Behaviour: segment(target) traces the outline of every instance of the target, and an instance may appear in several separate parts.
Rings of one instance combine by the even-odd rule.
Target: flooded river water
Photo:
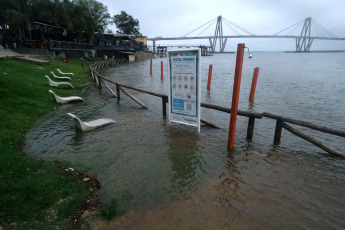
[[[125,95],[121,93],[121,100],[114,99],[105,87],[100,91],[95,84],[91,83],[83,88],[81,95],[86,102],[64,105],[40,119],[27,134],[25,151],[34,157],[49,160],[61,160],[86,171],[100,180],[102,185],[99,195],[106,204],[113,198],[117,199],[124,215],[108,223],[99,223],[99,229],[288,229],[345,229],[345,160],[329,154],[307,142],[283,130],[280,145],[273,145],[275,121],[268,118],[256,119],[253,139],[247,142],[246,135],[248,118],[238,116],[234,151],[229,153],[226,149],[230,114],[202,108],[201,117],[221,127],[221,129],[213,129],[203,125],[199,134],[195,128],[169,124],[167,119],[162,117],[162,103],[160,98],[128,90],[151,109],[145,110]],[[306,121],[336,129],[345,130],[345,53],[319,53],[301,54],[277,52],[253,52],[253,58],[244,60],[239,106],[240,110],[272,113]],[[230,108],[236,55],[232,54],[219,54],[211,57],[201,57],[202,86],[201,101]],[[167,62],[165,58],[153,60],[153,75],[149,75],[149,61],[124,64],[99,71],[105,76],[117,82],[168,95],[168,85],[166,68],[164,79],[160,80],[160,61]],[[69,111],[86,121],[103,117],[113,118],[117,123],[84,133],[76,129],[71,118],[66,116]],[[345,153],[345,139],[295,126],[294,127],[324,142]],[[253,70],[256,66],[260,68],[254,103],[248,102]],[[214,64],[211,91],[206,90],[207,77],[209,64]]]

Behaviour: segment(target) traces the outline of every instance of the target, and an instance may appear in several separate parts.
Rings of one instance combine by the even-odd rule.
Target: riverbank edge
[[[16,144],[10,143],[9,146],[2,146],[2,149],[7,152],[16,153],[11,157],[19,157],[30,158],[38,162],[43,165],[48,165],[53,164],[58,170],[57,174],[60,174],[62,178],[66,175],[66,171],[74,179],[76,184],[88,184],[88,186],[84,189],[90,193],[83,203],[74,208],[77,214],[68,221],[71,223],[70,227],[76,228],[83,227],[79,225],[83,214],[87,211],[93,211],[100,208],[102,206],[102,202],[96,193],[101,187],[100,181],[84,172],[80,172],[68,166],[67,164],[60,161],[54,161],[50,162],[34,158],[27,154],[24,150],[25,140],[25,136],[27,132],[39,118],[47,114],[52,111],[52,108],[46,108],[37,116],[31,116],[25,126],[24,131],[18,129],[18,134],[20,141]],[[74,60],[69,60],[69,69],[80,69],[79,73],[84,79],[78,84],[76,84],[77,88],[76,91],[80,93],[81,89],[80,86],[86,82],[93,82],[89,75],[88,68],[89,65],[86,65],[88,71],[82,71],[79,63],[79,59]],[[0,229],[17,229],[28,223],[25,219],[21,224],[19,219],[15,220],[7,219],[7,223],[0,223]],[[67,69],[66,63],[64,63],[60,60],[53,60],[47,57],[39,57],[45,60],[54,61],[54,65],[50,67],[50,69],[55,68]],[[53,99],[47,96],[51,102],[51,106],[55,108],[62,105],[57,105]],[[3,77],[10,76],[6,72],[11,70],[10,68],[3,69]],[[15,62],[14,57],[2,57],[1,60],[9,60]],[[33,64],[23,63],[21,64],[29,67],[33,67]],[[45,175],[49,177],[53,175]],[[2,174],[2,177],[7,175]],[[27,77],[26,75],[21,77]],[[8,162],[2,162],[5,164]],[[30,171],[30,168],[26,169]],[[12,208],[18,208],[17,206]],[[33,110],[36,109],[32,107]],[[23,176],[23,178],[28,175]],[[0,219],[2,219],[1,215]]]

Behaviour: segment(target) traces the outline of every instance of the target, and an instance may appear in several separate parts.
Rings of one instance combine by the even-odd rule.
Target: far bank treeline
[[[26,39],[31,40],[30,28],[33,22],[40,22],[54,26],[73,30],[77,31],[81,38],[85,32],[87,34],[90,40],[93,40],[95,33],[101,33],[108,32],[113,33],[110,30],[106,31],[107,25],[115,23],[117,29],[116,33],[131,35],[140,36],[139,27],[139,21],[124,11],[117,15],[112,16],[109,14],[107,6],[95,0],[1,0],[0,13],[0,39],[2,43],[11,38],[16,37],[16,40],[24,40],[23,32],[27,35]]]

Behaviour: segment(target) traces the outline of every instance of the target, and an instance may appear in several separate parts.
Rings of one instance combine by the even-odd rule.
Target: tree
[[[93,38],[94,32],[103,33],[104,33],[106,28],[109,23],[113,23],[109,20],[111,19],[107,6],[106,6],[99,2],[95,0],[78,0],[84,3],[87,7],[89,16],[87,20],[88,20],[88,24],[87,28],[89,33]]]
[[[8,31],[3,29],[2,33],[7,37],[6,33],[9,31],[12,37],[21,35],[23,30],[25,30],[29,40],[32,40],[31,35],[31,26],[34,21],[40,22],[58,27],[74,30],[78,31],[80,39],[86,31],[91,41],[94,37],[95,32],[104,33],[107,25],[112,23],[111,17],[106,6],[96,0],[0,0],[0,26],[3,28],[9,27]]]
[[[113,20],[117,28],[117,33],[128,35],[141,36],[139,25],[139,21],[138,20],[133,18],[132,16],[127,14],[125,11],[121,11],[121,13],[117,15],[114,15]]]

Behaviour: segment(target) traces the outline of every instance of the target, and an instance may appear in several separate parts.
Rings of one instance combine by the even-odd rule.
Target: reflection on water
[[[124,95],[119,103],[104,89],[100,90],[91,83],[79,95],[86,99],[84,103],[64,105],[40,119],[27,135],[25,150],[32,156],[49,160],[56,159],[69,162],[73,166],[86,170],[103,182],[99,195],[107,203],[113,198],[118,199],[120,207],[126,211],[124,215],[109,222],[94,222],[94,229],[293,229],[345,229],[344,209],[345,205],[345,167],[344,160],[331,156],[301,139],[284,131],[280,145],[272,145],[275,125],[275,121],[268,119],[256,119],[253,140],[245,141],[248,118],[238,117],[234,153],[226,150],[229,115],[203,108],[200,115],[223,129],[213,129],[203,126],[198,134],[195,128],[168,124],[167,118],[162,118],[161,99],[131,91],[139,99],[149,106],[150,110],[144,110]],[[310,63],[299,65],[301,57],[297,54],[271,53],[259,53],[250,62],[245,59],[239,109],[260,112],[271,112],[313,122],[335,128],[344,129],[344,108],[342,94],[334,95],[331,91],[344,92],[345,84],[342,75],[344,68],[340,62],[331,62],[337,70],[321,88],[322,75],[329,70],[323,62],[344,58],[344,54],[321,54],[302,57],[311,59]],[[205,76],[202,80],[206,89],[208,64],[214,65],[211,91],[203,91],[201,101],[229,107],[235,55],[216,55],[202,59]],[[156,92],[167,94],[167,81],[160,79],[159,67],[150,77],[147,63],[128,64],[105,70],[103,74],[120,82]],[[117,123],[89,132],[82,132],[75,128],[72,120],[67,115],[70,111],[85,121],[105,117],[113,118]],[[257,64],[261,67],[254,104],[248,102],[252,70]],[[343,139],[310,131],[306,131],[344,152]],[[160,58],[153,61],[159,66]]]
[[[191,189],[193,189],[200,180],[200,172],[204,170],[202,170],[202,156],[198,156],[198,152],[197,147],[199,137],[198,133],[192,132],[184,132],[183,130],[173,129],[168,130],[167,141],[168,149],[167,156],[169,161],[170,159],[172,172],[170,175],[172,184],[172,188],[167,188],[167,190],[172,192],[171,199],[179,199],[179,196],[185,196],[187,192]]]

